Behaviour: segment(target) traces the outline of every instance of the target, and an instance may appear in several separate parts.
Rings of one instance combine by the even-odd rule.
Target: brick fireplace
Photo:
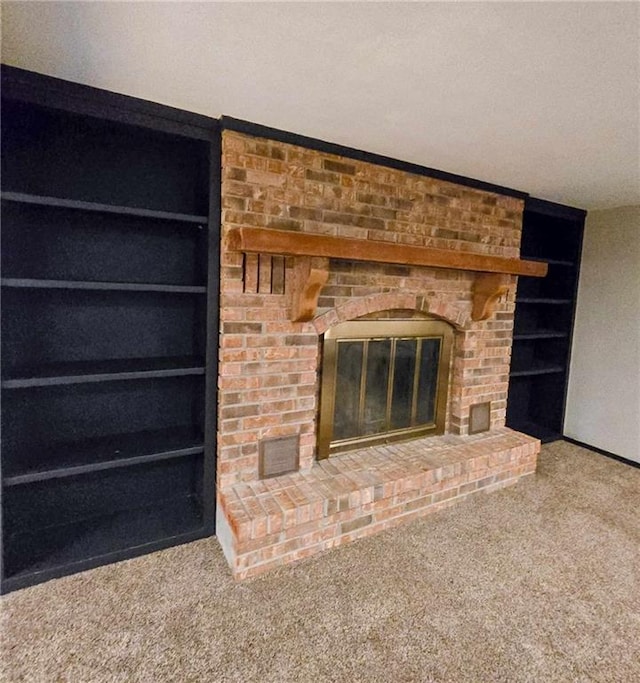
[[[386,256],[403,248],[440,250],[481,263],[518,260],[523,200],[422,175],[226,130],[222,142],[222,223],[218,445],[217,534],[236,578],[243,578],[399,524],[455,503],[474,493],[504,487],[535,471],[539,441],[504,427],[517,276],[501,273],[498,285],[490,278],[483,280],[471,269],[398,263]],[[325,334],[341,323],[358,320],[436,320],[445,322],[454,330],[443,434],[359,447],[318,459],[322,342]],[[317,236],[318,252],[303,258],[269,244],[285,232],[289,235]],[[261,457],[280,446],[296,450],[290,473],[266,478]],[[477,404],[488,405],[488,430],[470,435],[470,409]],[[490,283],[491,308],[477,314],[478,298],[486,281]],[[263,249],[248,247],[251,228],[267,239]],[[339,251],[344,244],[358,257]],[[321,250],[329,245],[331,257]]]

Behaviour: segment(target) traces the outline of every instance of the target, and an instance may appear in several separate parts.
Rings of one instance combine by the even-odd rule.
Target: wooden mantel
[[[477,272],[474,288],[472,320],[484,320],[490,316],[498,298],[508,290],[508,275],[521,275],[533,277],[545,277],[549,266],[542,262],[508,258],[462,251],[436,249],[380,241],[355,239],[252,227],[237,227],[229,230],[227,237],[227,246],[230,250],[252,253],[291,256],[295,257],[295,289],[291,319],[300,322],[309,320],[314,316],[321,290],[328,278],[328,258],[378,263],[442,268]]]

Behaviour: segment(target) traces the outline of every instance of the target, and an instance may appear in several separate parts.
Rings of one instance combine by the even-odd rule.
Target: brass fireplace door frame
[[[393,320],[348,321],[332,327],[325,333],[322,354],[322,369],[320,407],[318,431],[318,460],[339,452],[365,446],[407,439],[430,434],[443,434],[445,427],[452,350],[454,335],[453,327],[444,321],[432,319],[412,320]],[[332,441],[335,408],[338,343],[345,340],[368,341],[390,338],[394,339],[427,338],[440,340],[440,351],[437,378],[434,422],[368,435]],[[388,386],[391,386],[393,364],[390,363]],[[419,358],[415,366],[419,368]],[[364,392],[364,379],[361,386]],[[414,378],[414,393],[416,383]]]

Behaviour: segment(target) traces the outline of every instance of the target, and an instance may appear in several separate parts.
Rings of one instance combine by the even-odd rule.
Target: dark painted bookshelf
[[[550,265],[546,278],[520,277],[518,283],[507,411],[507,426],[539,438],[545,443],[562,437],[570,354],[585,212],[580,210],[529,197],[525,202],[521,248],[521,258],[546,262]]]
[[[2,66],[2,379],[2,592],[212,534],[214,529],[215,483],[214,417],[217,320],[212,318],[212,301],[217,301],[217,267],[218,239],[216,219],[219,189],[214,174],[219,153],[216,120]]]

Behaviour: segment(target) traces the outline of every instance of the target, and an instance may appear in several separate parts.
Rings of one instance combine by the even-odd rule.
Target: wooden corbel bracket
[[[329,273],[329,259],[320,257],[299,256],[294,259],[293,277],[288,288],[290,299],[290,318],[292,322],[307,322],[313,318],[316,312],[320,293],[327,281]]]
[[[496,305],[500,297],[507,293],[509,289],[509,275],[498,273],[477,273],[473,287],[473,305],[471,317],[473,321],[480,321],[488,319],[493,314]]]

